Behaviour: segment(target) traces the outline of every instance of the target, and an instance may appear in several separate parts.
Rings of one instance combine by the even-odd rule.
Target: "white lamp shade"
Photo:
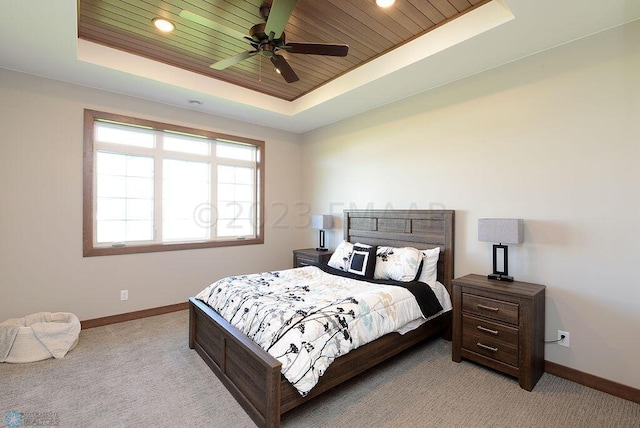
[[[478,219],[478,240],[482,242],[488,242],[506,244],[519,244],[523,242],[523,219],[490,218]]]
[[[333,215],[312,215],[311,226],[314,229],[320,229],[322,230],[331,229],[333,225]]]

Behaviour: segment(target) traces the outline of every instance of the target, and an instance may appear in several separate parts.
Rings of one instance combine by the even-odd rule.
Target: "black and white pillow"
[[[364,244],[356,243],[353,247],[353,251],[350,259],[348,272],[353,273],[368,278],[373,278],[375,268],[376,256],[376,251],[377,247]]]
[[[410,247],[384,247],[382,246],[377,248],[377,259],[375,264],[374,279],[388,279],[406,282],[414,280],[422,262],[423,254],[417,249]]]
[[[328,266],[347,272],[349,269],[351,257],[353,250],[353,244],[347,241],[342,241],[338,246],[330,258]]]

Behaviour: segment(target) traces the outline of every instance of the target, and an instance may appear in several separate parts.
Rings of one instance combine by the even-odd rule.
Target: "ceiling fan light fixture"
[[[396,0],[376,0],[376,5],[382,8],[387,8],[393,5],[395,1]]]
[[[274,70],[276,73],[281,74],[280,68],[279,70],[276,66],[274,69]]]
[[[157,17],[152,20],[153,25],[159,30],[163,32],[170,32],[174,30],[175,28],[175,24],[174,24],[170,21],[166,19]]]

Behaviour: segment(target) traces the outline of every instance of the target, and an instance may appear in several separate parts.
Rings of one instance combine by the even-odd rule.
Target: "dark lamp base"
[[[488,279],[500,281],[505,282],[513,282],[514,280],[514,278],[510,276],[501,274],[490,274],[486,276]]]
[[[328,251],[328,248],[319,247],[315,249],[318,251]]]

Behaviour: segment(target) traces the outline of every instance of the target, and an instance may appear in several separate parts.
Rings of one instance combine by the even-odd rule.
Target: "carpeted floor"
[[[0,364],[0,426],[12,412],[22,412],[23,422],[53,422],[62,427],[249,427],[254,424],[196,353],[188,348],[188,312],[182,311],[174,313],[82,331],[78,346],[63,359],[26,364]],[[304,427],[640,427],[640,405],[546,374],[531,393],[520,389],[516,380],[468,362],[458,364],[451,361],[451,342],[437,339],[418,346],[387,363],[284,415],[282,423],[285,428]]]

